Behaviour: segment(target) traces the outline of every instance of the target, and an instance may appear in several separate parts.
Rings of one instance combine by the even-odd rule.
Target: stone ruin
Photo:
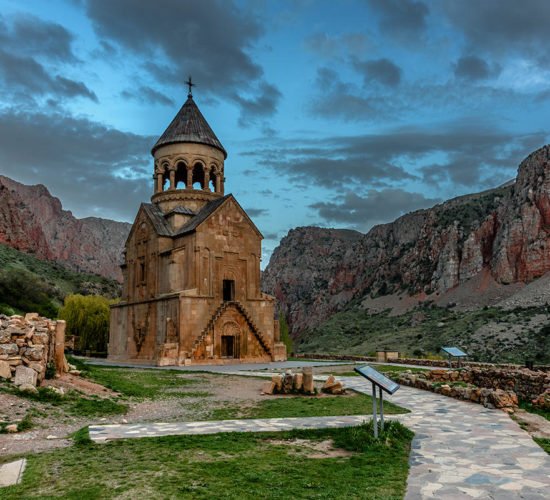
[[[17,315],[12,316],[0,315],[0,378],[11,381],[22,390],[36,391],[35,387],[45,379],[47,371],[54,377],[70,370],[64,354],[65,321],[54,321],[40,316],[36,313],[28,313],[25,317]]]
[[[401,373],[397,381],[401,384],[428,390],[458,399],[468,400],[492,408],[499,408],[512,411],[518,406],[518,398],[530,402],[536,407],[543,409],[550,409],[550,373],[525,369],[479,368],[467,368],[459,370],[434,370],[423,373]]]
[[[297,394],[314,395],[318,393],[317,389],[315,388],[312,368],[304,368],[302,372],[294,373],[290,369],[286,371],[284,375],[273,375],[271,381],[265,383],[261,394],[273,395],[274,394]],[[320,390],[325,393],[336,395],[345,393],[345,389],[342,382],[336,380],[334,376],[330,375]]]

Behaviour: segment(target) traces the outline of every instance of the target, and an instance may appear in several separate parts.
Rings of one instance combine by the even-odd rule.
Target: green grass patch
[[[172,370],[159,370],[128,368],[108,367],[81,363],[77,366],[83,370],[83,375],[104,386],[126,397],[141,399],[153,399],[169,397],[179,398],[194,397],[191,393],[180,390],[199,382],[199,379],[182,378],[182,371]],[[201,396],[207,393],[201,392]]]
[[[246,407],[241,406],[229,407],[213,410],[212,419],[217,420],[240,418],[270,418],[293,417],[334,416],[369,414],[372,410],[372,400],[370,396],[350,391],[350,395],[340,396],[281,396],[275,399],[264,399],[254,406]],[[410,411],[384,400],[384,414],[398,414],[406,413]]]
[[[522,409],[531,413],[537,414],[544,417],[545,418],[550,421],[550,410],[546,409],[542,409],[534,406],[531,402],[520,400],[519,403],[519,407]]]
[[[541,446],[541,448],[549,454],[550,454],[550,439],[536,438],[534,438],[535,442]]]
[[[241,433],[120,440],[100,445],[83,443],[69,448],[55,450],[29,456],[22,483],[2,490],[3,499],[64,497],[77,499],[114,498],[147,498],[232,499],[236,500],[306,498],[331,499],[337,498],[402,499],[405,492],[412,432],[397,423],[391,422],[378,440],[373,440],[371,423],[352,428],[294,431],[279,433]],[[302,449],[292,445],[294,438],[316,442],[331,440],[334,446],[353,452],[349,457],[311,458]]]

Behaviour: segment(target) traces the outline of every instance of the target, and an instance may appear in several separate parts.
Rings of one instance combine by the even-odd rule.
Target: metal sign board
[[[365,366],[359,367],[354,368],[354,372],[355,371],[368,380],[374,384],[378,386],[383,390],[389,394],[394,394],[400,387],[400,385],[385,376],[376,370],[366,364]]]
[[[469,356],[464,352],[460,349],[456,347],[442,347],[442,350],[446,353],[454,357],[464,357]]]

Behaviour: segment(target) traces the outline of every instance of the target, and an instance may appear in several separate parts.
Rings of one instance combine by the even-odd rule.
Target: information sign
[[[378,386],[382,389],[389,394],[394,394],[400,387],[400,385],[385,376],[376,370],[366,364],[365,366],[355,368],[354,370],[362,376]]]
[[[451,356],[456,357],[465,357],[469,355],[460,349],[456,347],[442,347],[443,351]]]

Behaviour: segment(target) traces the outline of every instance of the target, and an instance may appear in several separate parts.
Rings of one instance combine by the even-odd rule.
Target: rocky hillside
[[[392,223],[376,226],[365,235],[349,231],[304,227],[291,230],[275,251],[263,276],[264,290],[277,296],[294,334],[320,324],[334,313],[368,297],[388,296],[415,297],[415,301],[442,296],[469,282],[478,282],[480,288],[493,284],[501,289],[538,278],[550,270],[550,145],[531,153],[520,165],[516,182],[504,187],[454,199],[429,209],[407,214]]]
[[[121,280],[122,276],[119,267],[123,245],[130,229],[130,224],[92,217],[81,219],[75,218],[72,213],[63,209],[59,199],[51,195],[44,185],[27,186],[0,175],[0,242],[26,253],[32,254],[40,259],[56,261],[77,272],[96,273],[106,277]]]

